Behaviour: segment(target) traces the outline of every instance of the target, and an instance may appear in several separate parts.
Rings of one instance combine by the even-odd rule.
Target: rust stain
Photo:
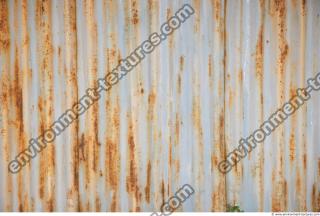
[[[302,6],[302,15],[305,16],[306,14],[306,0],[301,0]]]
[[[128,193],[132,195],[133,200],[134,204],[134,211],[139,211],[140,207],[141,194],[140,191],[138,183],[138,168],[136,162],[137,159],[136,146],[134,139],[134,129],[131,120],[128,120],[129,125],[128,126],[128,147],[129,151],[128,160],[128,175],[126,179],[126,188]]]
[[[220,18],[221,8],[221,4],[220,0],[213,0],[212,4],[214,9],[215,20],[218,22],[219,22],[221,17]]]
[[[307,168],[307,156],[305,152],[303,155],[303,168],[305,172]]]
[[[11,92],[10,98],[12,99],[14,107],[15,121],[16,129],[15,127],[17,137],[16,141],[18,145],[18,151],[20,152],[24,150],[25,146],[24,128],[23,123],[23,107],[22,84],[22,79],[19,66],[20,64],[18,54],[18,49],[16,46],[15,49],[14,72],[14,75]],[[23,176],[27,173],[20,172],[18,178],[18,199],[19,211],[23,211],[24,209],[23,203],[24,195],[24,189]]]
[[[289,149],[290,153],[289,154],[290,160],[292,163],[295,159],[295,135],[293,134],[291,134],[290,139],[290,145],[289,147],[290,151]]]
[[[218,186],[219,190],[213,191],[212,196],[211,194],[211,198],[212,206],[211,211],[218,212],[224,212],[226,211],[226,207],[225,192],[225,182],[220,180]]]
[[[165,201],[165,186],[164,181],[162,178],[161,187],[161,191],[162,199],[162,203],[166,202]]]
[[[181,90],[182,80],[182,76],[184,68],[184,56],[180,56],[179,61],[179,70],[180,70],[178,75],[177,86],[177,91],[180,96],[181,94]]]
[[[215,158],[217,158],[219,162],[220,161],[225,159],[226,155],[225,138],[224,133],[225,135],[225,130],[224,107],[219,113],[219,117],[215,125],[214,129],[214,133],[217,134],[217,139],[216,137],[213,143],[213,151],[211,154],[211,170],[216,172],[214,172],[217,176],[217,182],[218,180],[217,186],[214,187],[212,192],[211,201],[212,205],[211,210],[214,211],[225,211],[226,209],[226,180],[224,174],[220,173],[217,166],[215,166]]]
[[[277,64],[277,74],[279,90],[277,103],[282,105],[285,101],[285,76],[286,60],[288,55],[289,49],[288,44],[286,40],[286,30],[287,32],[286,23],[286,1],[275,0],[271,2],[271,15],[275,15],[274,21],[275,20],[277,36],[278,45]],[[278,153],[276,171],[277,169],[277,178],[274,182],[272,186],[272,210],[286,210],[287,206],[286,200],[282,197],[286,196],[284,188],[284,157],[283,155],[285,142],[284,133],[284,126],[282,125],[278,130],[277,141],[280,144]]]
[[[294,115],[290,118],[292,118],[291,123],[292,121],[292,125],[290,138],[289,143],[289,155],[291,166],[294,161],[295,161],[296,153],[295,133],[296,117],[296,115]],[[294,97],[296,95],[295,91],[296,87],[294,86],[292,82],[291,81],[290,94],[290,98]]]
[[[132,1],[132,7],[131,11],[132,15],[132,23],[135,25],[139,23],[139,19],[138,8],[137,1],[133,0],[135,1]]]
[[[67,79],[67,106],[71,107],[78,101],[77,62],[77,52],[73,50],[77,47],[77,37],[76,33],[77,29],[76,22],[76,0],[66,1],[64,5],[64,19],[65,41],[65,71]],[[66,209],[73,211],[80,211],[79,176],[80,152],[82,150],[82,158],[84,161],[84,150],[83,148],[85,144],[84,135],[83,133],[79,142],[79,121],[77,118],[70,127],[71,137],[71,173],[71,179],[72,185],[68,185],[69,187],[67,198],[72,201],[72,205],[68,205]],[[58,50],[59,62],[62,61],[62,51],[59,45]]]
[[[213,74],[212,61],[212,56],[210,53],[208,56],[208,69],[209,83],[211,90],[213,87],[213,82],[214,82],[213,78]]]
[[[38,45],[40,77],[41,81],[40,88],[42,99],[39,98],[39,107],[43,107],[40,113],[40,135],[45,130],[50,127],[50,125],[53,121],[53,55],[52,38],[51,25],[52,27],[51,18],[51,14],[52,10],[50,1],[39,1],[36,2],[36,29],[39,36],[39,41]],[[53,211],[55,206],[55,184],[53,180],[55,179],[55,150],[54,143],[49,143],[46,149],[40,156],[40,195],[45,211]]]
[[[197,33],[199,32],[200,28],[200,20],[201,8],[200,10],[201,6],[201,2],[203,1],[197,0],[193,0],[193,4],[192,4],[194,8],[195,12],[194,17],[195,15],[194,20],[195,18],[194,27],[194,32]]]
[[[1,0],[0,3],[0,30],[1,28],[0,35],[0,54],[8,50],[10,46],[10,40],[9,23],[9,19],[8,21],[9,16],[8,5],[8,1],[4,0]]]
[[[184,63],[185,59],[184,61],[184,56],[180,56],[179,60],[180,70],[182,73],[184,69]]]
[[[10,92],[11,87],[9,71],[10,60],[9,47],[10,41],[9,32],[9,28],[7,27],[8,23],[7,17],[8,13],[7,2],[5,1],[0,1],[0,19],[1,28],[4,28],[4,32],[0,31],[0,40],[5,39],[1,41],[0,54],[1,59],[4,63],[3,67],[0,68],[1,71],[0,76],[1,77],[0,82],[0,98],[2,104],[0,108],[2,121],[2,127],[1,135],[3,146],[3,159],[7,165],[11,159],[10,156],[11,149],[11,145],[9,137],[10,121],[11,120],[9,116],[10,108]],[[6,198],[4,204],[4,209],[7,211],[12,211],[12,191],[13,193],[12,184],[12,180],[13,181],[11,173],[7,171],[5,173],[5,186],[6,188],[4,192],[6,194]],[[7,42],[5,38],[8,38]]]
[[[111,211],[119,211],[121,202],[119,189],[120,179],[120,121],[119,88],[112,92],[108,92],[106,106],[109,133],[102,142],[105,147],[105,168],[99,166],[100,145],[98,141],[98,106],[92,107],[85,119],[85,133],[79,134],[79,124],[78,120],[70,126],[71,139],[67,143],[71,150],[71,170],[67,194],[68,200],[72,200],[73,205],[67,206],[68,210],[101,210],[102,203],[98,195],[97,178],[105,180],[106,192],[112,198],[107,201]],[[32,76],[32,71],[28,65],[30,51],[28,29],[29,8],[26,0],[13,2],[15,14],[23,6],[22,17],[17,18],[8,12],[9,1],[0,0],[0,56],[1,60],[0,87],[2,126],[0,133],[3,145],[3,159],[7,162],[14,156],[10,154],[14,149],[21,151],[26,147],[28,138],[28,123],[23,112],[29,97],[25,90],[29,90]],[[36,3],[37,62],[39,74],[39,89],[38,108],[39,124],[38,133],[42,134],[50,125],[54,119],[53,98],[53,55],[57,54],[59,63],[65,74],[57,74],[67,79],[66,96],[67,106],[74,104],[78,99],[77,48],[76,1],[65,1],[64,6],[64,47],[57,46],[53,54],[52,1],[40,0]],[[140,169],[139,152],[135,124],[137,120],[128,120],[128,150],[126,186],[132,211],[140,211],[142,191],[138,188],[141,169],[146,171],[146,184],[143,191],[145,199],[148,203],[152,203],[152,174],[157,168],[152,165],[150,149],[147,150],[147,167]],[[214,119],[214,135],[211,157],[211,168],[214,178],[213,190],[211,194],[212,211],[225,210],[226,196],[226,177],[217,171],[217,164],[225,155],[225,141],[224,108],[219,107],[214,112],[220,112]],[[286,90],[284,85],[287,58],[290,50],[286,38],[286,1],[275,0],[271,2],[277,33],[277,52],[277,72],[280,98],[278,102],[284,101]],[[40,157],[39,194],[44,211],[52,211],[56,209],[55,192],[55,153],[54,144],[50,144]],[[182,121],[180,115],[181,107],[179,98],[176,104],[176,113],[171,114],[170,131],[176,134],[170,136],[169,153],[170,172],[168,178],[160,180],[160,193],[164,202],[166,195],[170,195],[171,178],[172,172],[179,178],[180,162],[177,157]],[[84,1],[84,9],[86,18],[85,29],[88,36],[87,44],[89,73],[84,76],[89,79],[89,85],[93,85],[97,77],[97,26],[95,22],[95,1]],[[284,177],[285,159],[279,154],[280,162],[274,170],[272,188],[272,209],[280,211],[287,209],[288,197],[288,186]],[[147,119],[149,143],[155,144],[154,139],[160,139],[164,131],[156,131],[157,117],[156,84],[152,84],[151,91],[140,82],[138,90],[139,97],[148,98]],[[27,168],[18,175],[17,196],[18,200],[17,207],[19,211],[35,210],[35,201],[30,196],[30,190],[27,186],[30,180],[29,174],[31,163]],[[259,87],[260,119],[263,115],[264,43],[264,27],[262,23],[258,36],[255,57],[256,75]],[[303,176],[307,170],[306,142],[299,157],[303,161],[295,179],[299,209],[306,209],[306,180]],[[225,26],[226,12],[227,2],[212,0],[214,19],[225,49],[227,37]],[[199,97],[193,97],[192,117],[198,142],[197,150],[202,154],[204,145],[202,141],[205,131],[201,126],[201,109]],[[13,195],[12,178],[7,172],[4,179],[5,191],[4,209],[9,211],[16,207],[12,206]],[[108,68],[121,57],[117,47],[118,42],[116,30],[113,26],[111,32],[112,47],[108,56]],[[130,1],[127,25],[136,25],[140,22],[138,7],[139,1]],[[290,130],[289,157],[291,163],[296,162],[298,145],[295,141],[294,126]],[[177,76],[177,91],[181,96],[184,78],[185,56],[179,56],[180,70]],[[317,182],[312,186],[312,209],[320,211],[320,194]],[[263,170],[264,162],[263,157],[259,162],[259,209],[263,208],[262,202],[263,192]],[[213,62],[213,54],[208,54],[207,74],[210,79],[210,87],[213,88],[214,76],[213,65],[221,62]],[[203,8],[199,0],[194,2],[197,14],[194,24],[195,31],[200,32],[200,12]],[[83,171],[85,187],[81,189],[86,195],[80,203],[79,169]],[[300,1],[292,0],[293,5],[298,3],[304,17],[307,9],[306,0]],[[15,28],[14,41],[10,41],[9,17],[13,17],[12,22]],[[199,182],[203,160],[201,156],[195,180]],[[229,107],[237,97],[237,93],[229,91]],[[217,88],[219,95],[225,99],[224,86],[220,83]],[[149,0],[148,4],[151,9],[157,11],[159,3]],[[283,146],[283,133],[279,133],[281,146],[279,152],[285,152]],[[238,74],[238,82],[243,83],[242,68]],[[139,29],[134,26],[136,39],[140,37]],[[320,178],[320,159],[318,159],[317,174]],[[226,50],[224,51],[224,69],[226,69]],[[166,16],[172,15],[171,3]],[[171,37],[169,43],[172,50],[174,41]],[[9,140],[13,133],[16,140]],[[111,16],[116,15],[112,7]],[[230,80],[230,73],[224,77]],[[264,5],[265,1],[260,1],[260,5]],[[296,124],[293,116],[292,124]],[[111,20],[116,23],[116,17]],[[19,38],[21,34],[22,44]],[[291,83],[291,95],[293,90]]]
[[[318,177],[320,177],[320,157],[318,160]]]
[[[258,41],[256,45],[256,54],[255,58],[256,62],[256,75],[260,85],[262,84],[263,78],[263,71],[264,61],[263,57],[264,45],[264,35],[263,37],[264,31],[264,27],[263,20],[261,20],[262,24],[261,24],[258,37]]]
[[[153,120],[154,116],[154,109],[156,100],[156,96],[155,92],[152,91],[149,95],[148,98],[148,118],[151,122]]]
[[[297,0],[291,0],[293,7],[296,7],[297,5]]]
[[[174,49],[174,37],[169,37],[168,40],[169,48],[170,50]],[[173,14],[171,8],[167,8],[166,19],[169,20]]]
[[[150,201],[150,194],[151,178],[151,163],[149,159],[147,169],[147,178],[145,190],[145,197],[147,202],[149,203]]]
[[[107,182],[107,186],[111,187],[113,191],[113,195],[111,209],[113,212],[118,210],[118,201],[119,194],[118,190],[120,178],[120,162],[121,160],[119,147],[120,143],[120,109],[119,100],[117,97],[117,100],[116,105],[112,111],[111,115],[113,115],[108,118],[113,118],[108,120],[112,124],[108,124],[108,128],[110,128],[110,135],[107,135],[106,152],[107,150],[106,157],[106,166]]]
[[[176,138],[175,145],[177,146],[179,144],[180,130],[180,126],[181,122],[179,113],[176,113],[175,126],[175,134]]]
[[[312,187],[312,211],[319,212],[320,210],[320,192],[317,188],[317,183],[314,183]]]
[[[98,166],[99,158],[100,147],[98,137],[99,130],[98,129],[98,118],[99,110],[98,103],[94,103],[87,112],[85,122],[85,132],[84,134],[85,144],[84,148],[85,156],[83,167],[85,175],[85,188],[83,188],[87,194],[83,202],[89,203],[88,204],[86,211],[91,211],[95,209],[98,205],[95,201],[99,198],[97,189],[96,184],[100,174]],[[86,55],[87,59],[87,64],[85,69],[87,70],[86,79],[88,79],[88,87],[96,87],[97,73],[97,27],[95,13],[95,1],[88,0],[83,2],[84,4],[83,12],[84,20],[84,25],[86,33],[88,36],[87,45],[86,43],[87,50]],[[94,199],[89,200],[89,197],[94,197]]]

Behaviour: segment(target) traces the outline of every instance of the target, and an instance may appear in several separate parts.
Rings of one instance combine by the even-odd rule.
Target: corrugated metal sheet
[[[1,84],[0,127],[0,211],[155,211],[186,182],[195,189],[195,193],[178,211],[224,211],[227,204],[239,204],[244,211],[320,211],[320,171],[319,120],[320,95],[315,94],[310,101],[279,128],[233,170],[226,175],[219,172],[217,166],[227,153],[238,145],[238,140],[249,135],[265,119],[291,97],[296,88],[305,86],[307,78],[312,77],[320,70],[320,1],[316,0],[250,0],[157,1],[153,0],[95,1],[54,0],[50,1],[0,0],[0,80]],[[160,25],[186,2],[193,6],[195,14],[188,20],[125,78],[109,92],[103,95],[101,100],[62,134],[45,150],[17,175],[9,173],[7,167],[10,160],[26,147],[30,138],[39,136],[60,115],[80,98],[88,87],[94,85],[96,79],[103,76],[153,32],[159,31]]]

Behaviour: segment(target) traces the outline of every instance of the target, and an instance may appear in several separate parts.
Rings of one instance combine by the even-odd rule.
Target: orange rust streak
[[[129,119],[128,120],[128,146],[129,152],[128,159],[127,164],[128,162],[128,175],[126,179],[126,188],[128,193],[131,194],[133,201],[133,205],[134,211],[139,211],[140,207],[141,194],[140,191],[138,183],[138,168],[136,162],[137,158],[136,153],[136,145],[134,139],[134,131],[133,125],[131,121],[133,120]]]
[[[10,55],[9,51],[10,47],[10,43],[9,20],[8,1],[2,0],[0,2],[0,59],[4,64],[1,68],[0,86],[1,112],[2,126],[0,135],[2,140],[3,146],[3,158],[6,165],[8,164],[11,159],[10,153],[11,151],[11,146],[9,136],[9,124],[10,120],[9,116],[10,108],[9,100],[11,84],[10,83],[10,74],[9,70],[10,60]],[[13,206],[11,201],[12,199],[12,175],[7,171],[4,173],[5,177],[5,186],[6,190],[2,193],[6,198],[4,201],[4,211],[12,211]]]
[[[67,79],[67,89],[66,93],[67,101],[67,107],[72,107],[78,100],[78,94],[77,71],[77,54],[76,50],[77,44],[77,37],[76,33],[77,29],[76,22],[76,0],[65,0],[64,3],[64,20],[65,42],[65,71]],[[71,138],[70,142],[71,142],[70,156],[71,160],[71,179],[72,185],[68,185],[70,186],[67,199],[72,201],[68,202],[67,209],[71,211],[80,211],[79,192],[79,172],[78,174],[79,166],[79,141],[78,137],[79,131],[79,121],[77,118],[69,127]],[[61,56],[61,49],[59,46],[58,51],[58,55]],[[72,202],[72,206],[68,204]]]
[[[112,110],[111,115],[108,117],[111,124],[108,124],[107,128],[111,128],[108,130],[110,134],[108,138],[107,137],[106,152],[107,150],[106,157],[106,168],[107,182],[107,186],[111,188],[114,192],[111,207],[111,211],[117,211],[118,209],[118,204],[119,192],[118,190],[120,178],[120,153],[119,149],[120,141],[120,110],[119,99],[117,99],[116,106]]]
[[[38,48],[39,58],[40,87],[42,101],[39,97],[40,117],[40,135],[44,130],[48,129],[53,121],[53,55],[52,38],[51,25],[52,27],[51,18],[51,2],[46,0],[42,1],[38,0],[36,4],[36,29],[39,36]],[[40,154],[40,197],[42,198],[44,209],[47,211],[53,211],[55,207],[55,154],[54,143],[49,143],[45,151]]]
[[[86,156],[85,167],[86,182],[85,180],[87,195],[86,200],[89,208],[86,210],[91,211],[95,209],[100,206],[96,202],[99,198],[97,193],[98,189],[96,184],[99,174],[97,166],[98,166],[100,146],[98,140],[98,117],[99,111],[97,102],[95,102],[90,108],[87,112],[86,119],[86,131],[84,135],[85,137],[85,146],[84,148]],[[88,62],[86,70],[88,71],[87,75],[88,83],[90,88],[96,87],[97,73],[97,28],[95,16],[95,1],[90,0],[86,0],[84,3],[84,12],[86,32],[88,36],[87,45],[87,54]]]
[[[256,75],[258,83],[259,99],[259,108],[260,112],[259,119],[259,123],[262,124],[264,119],[264,107],[263,90],[264,68],[264,29],[265,7],[265,2],[264,0],[260,0],[260,28],[258,36],[258,40],[256,46],[256,54],[255,58],[256,62]],[[259,166],[258,170],[259,198],[259,210],[262,211],[263,209],[264,187],[264,168],[263,170],[264,164],[264,146],[262,143],[259,153]]]
[[[286,39],[286,1],[275,0],[271,2],[271,13],[276,15],[275,19],[276,19],[278,39],[278,62],[277,71],[279,91],[278,100],[278,104],[283,104],[285,101],[285,82],[284,84],[285,76],[285,71],[286,61],[288,54],[288,45]],[[277,158],[278,163],[276,168],[278,173],[276,181],[274,181],[272,191],[272,211],[285,211],[287,208],[287,204],[286,199],[282,198],[286,196],[284,181],[285,183],[284,174],[284,161],[283,156],[285,139],[284,141],[284,128],[282,124],[278,130],[278,134],[277,140],[279,144],[278,160]]]

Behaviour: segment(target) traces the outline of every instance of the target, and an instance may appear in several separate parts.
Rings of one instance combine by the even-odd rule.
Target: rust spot
[[[151,177],[151,163],[149,159],[147,167],[147,178],[146,182],[145,193],[146,200],[149,204],[150,200],[150,193]]]

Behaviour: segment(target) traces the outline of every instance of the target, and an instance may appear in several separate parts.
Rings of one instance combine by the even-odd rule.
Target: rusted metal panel
[[[18,0],[10,1],[0,0],[0,7],[0,171],[0,211],[159,211],[162,204],[184,184],[190,184],[196,191],[177,211],[225,211],[227,204],[238,204],[244,211],[320,211],[320,150],[318,142],[319,134],[319,96],[316,92],[310,100],[243,160],[228,175],[218,171],[218,163],[225,158],[226,154],[237,146],[240,139],[249,135],[273,112],[292,97],[296,88],[304,87],[308,78],[319,72],[320,34],[320,0],[270,0],[250,1],[204,0],[184,1],[128,0],[122,1],[100,0],[66,1],[54,0]],[[158,31],[161,25],[185,3],[189,3],[196,13],[163,42],[130,73],[109,91],[102,95],[100,100],[61,134],[42,152],[17,174],[11,174],[8,170],[8,164],[17,154],[28,146],[28,141],[44,132],[62,113],[76,103],[89,87],[96,85],[95,81],[109,72],[153,32]]]

